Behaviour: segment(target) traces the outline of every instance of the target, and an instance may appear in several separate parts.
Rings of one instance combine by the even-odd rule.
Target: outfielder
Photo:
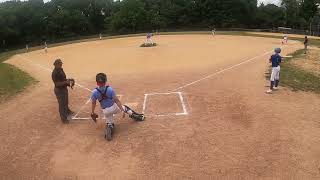
[[[271,94],[273,91],[274,90],[278,89],[279,82],[280,76],[280,65],[282,58],[279,54],[281,53],[281,49],[280,48],[276,48],[275,50],[275,54],[272,55],[270,59],[270,63],[272,64],[272,71],[270,79],[270,89],[266,92],[269,94]]]
[[[308,45],[309,41],[307,36],[305,36],[304,45],[305,54],[307,54]]]
[[[117,114],[121,112],[123,112],[123,116],[125,116],[125,113],[130,115],[129,116],[129,117],[137,121],[143,121],[145,118],[143,114],[136,113],[136,112],[131,109],[127,106],[123,105],[122,104],[116,95],[115,90],[114,92],[113,88],[108,85],[107,84],[107,78],[106,74],[102,73],[100,73],[96,75],[97,88],[92,92],[91,100],[92,102],[92,111],[91,116],[95,123],[98,116],[95,112],[96,102],[98,100],[102,109],[103,114],[106,119],[106,124],[105,137],[109,142],[112,138],[112,137],[114,126],[114,118],[115,114]]]
[[[45,53],[49,52],[48,51],[48,47],[46,41],[44,43],[45,48],[44,46]]]

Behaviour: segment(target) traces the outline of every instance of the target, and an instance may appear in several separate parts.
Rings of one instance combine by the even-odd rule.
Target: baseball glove
[[[94,113],[91,113],[91,117],[94,122],[96,123],[97,121],[98,115]]]
[[[73,79],[69,79],[70,84],[69,85],[72,90],[75,84],[75,80]]]

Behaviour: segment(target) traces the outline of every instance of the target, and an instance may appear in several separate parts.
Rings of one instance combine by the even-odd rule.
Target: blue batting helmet
[[[274,52],[277,53],[281,53],[281,48],[275,48]]]

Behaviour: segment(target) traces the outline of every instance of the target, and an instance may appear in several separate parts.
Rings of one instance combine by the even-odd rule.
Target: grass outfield
[[[11,51],[4,53],[0,54],[0,102],[2,102],[12,96],[19,92],[21,92],[24,88],[33,83],[36,82],[35,79],[23,71],[9,64],[4,63],[2,62],[8,59],[12,56],[18,52],[15,51]]]
[[[304,56],[304,50],[303,49],[299,50],[298,50],[292,54],[292,58],[285,58],[285,60],[283,64],[282,62],[281,69],[281,85],[283,85],[291,88],[296,91],[298,90],[307,91],[312,91],[318,93],[320,93],[320,77],[314,73],[310,71],[308,71],[293,65],[291,62],[297,60],[301,59],[302,56]]]

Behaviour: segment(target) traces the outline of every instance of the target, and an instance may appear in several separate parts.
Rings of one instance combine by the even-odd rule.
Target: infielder
[[[281,53],[281,49],[280,48],[276,48],[275,50],[275,54],[272,55],[270,59],[270,63],[272,64],[272,71],[270,79],[270,89],[266,92],[269,94],[271,94],[273,91],[274,90],[278,89],[279,82],[280,76],[280,65],[282,58],[279,54]]]
[[[116,94],[112,87],[110,87],[107,83],[107,78],[106,74],[102,73],[100,73],[96,75],[97,88],[92,92],[91,100],[92,102],[92,111],[91,116],[95,123],[98,116],[95,112],[96,102],[98,100],[102,109],[103,114],[106,119],[106,124],[105,137],[109,142],[112,138],[112,137],[114,126],[114,118],[115,114],[117,114],[121,112],[123,112],[123,117],[125,114],[129,114],[129,117],[137,121],[143,121],[145,118],[143,114],[139,114],[134,111],[127,106],[123,105],[122,104],[116,95]]]
[[[288,36],[285,34],[284,33],[282,44],[287,44],[288,42]]]
[[[216,31],[215,27],[212,31],[212,35],[215,36],[216,32]]]

